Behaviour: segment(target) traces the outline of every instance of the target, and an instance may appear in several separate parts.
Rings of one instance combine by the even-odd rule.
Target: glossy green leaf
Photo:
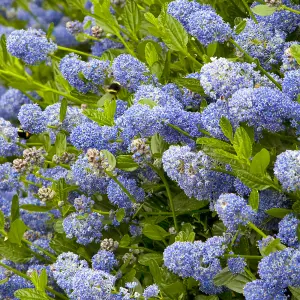
[[[8,234],[8,240],[12,243],[18,244],[21,245],[21,241],[25,232],[27,229],[28,228],[21,219],[16,219],[11,225]]]
[[[254,156],[251,163],[250,168],[250,172],[253,174],[259,174],[264,175],[268,166],[270,162],[270,156],[269,151],[263,148],[263,149]]]
[[[19,206],[19,198],[17,194],[15,195],[14,195],[12,199],[11,212],[11,222],[16,221],[14,220],[19,219],[20,215]]]
[[[60,122],[63,122],[65,118],[67,112],[68,102],[66,98],[63,98],[62,102],[61,100],[60,113]]]
[[[278,208],[273,208],[265,211],[268,215],[278,218],[283,218],[288,214],[292,213],[294,211],[290,209]]]
[[[251,10],[256,14],[260,16],[269,16],[273,14],[273,13],[277,11],[277,7],[275,6],[261,5],[257,5],[251,8]]]
[[[126,0],[126,4],[123,11],[122,18],[125,26],[131,34],[135,37],[137,37],[137,34],[140,28],[142,20],[142,15],[140,10],[135,0]]]
[[[139,165],[133,160],[132,155],[120,155],[116,157],[116,167],[121,170],[129,172],[136,171],[134,170],[138,169]]]
[[[230,141],[232,142],[233,140],[233,130],[232,126],[230,122],[227,118],[223,117],[221,117],[219,124],[221,128],[223,133],[229,140]]]
[[[249,159],[252,153],[252,144],[250,138],[247,133],[245,129],[242,127],[238,127],[234,135],[233,144],[233,146],[239,158]]]
[[[259,194],[257,190],[255,189],[253,189],[250,194],[249,199],[249,204],[253,210],[257,211],[259,206]]]
[[[143,234],[147,237],[153,240],[155,240],[159,241],[164,240],[168,235],[169,237],[169,233],[167,232],[161,227],[157,225],[146,224],[143,228]]]

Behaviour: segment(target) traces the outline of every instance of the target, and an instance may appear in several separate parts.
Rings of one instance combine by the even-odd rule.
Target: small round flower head
[[[65,56],[60,62],[59,68],[63,76],[69,83],[69,84],[80,92],[84,94],[85,94],[90,91],[95,91],[95,87],[91,82],[87,82],[81,79],[80,76],[85,69],[86,65],[86,63],[79,58],[81,57],[73,53],[70,54]]]
[[[109,200],[112,204],[116,205],[121,208],[130,209],[132,208],[132,203],[130,199],[115,181],[111,180],[107,188],[107,195]],[[145,198],[145,193],[143,189],[139,187],[138,186],[136,180],[127,178],[124,176],[119,176],[118,179],[121,183],[124,186],[137,202],[143,202]]]
[[[131,235],[131,236],[136,237],[141,236],[142,234],[142,227],[137,225],[131,225],[130,224],[129,231]]]
[[[208,244],[198,241],[193,243],[189,242],[176,242],[165,249],[163,254],[164,264],[169,270],[183,278],[192,277],[200,282],[200,290],[208,294],[216,294],[222,292],[223,288],[221,287],[216,287],[213,282],[213,278],[222,270],[218,256],[223,254],[225,250],[223,246],[224,239],[220,237],[214,237],[219,238],[208,241]]]
[[[71,169],[72,171],[72,175],[77,184],[83,192],[87,193],[89,196],[94,194],[94,193],[98,192],[102,194],[105,194],[108,183],[108,178],[103,176],[100,177],[98,172],[92,168],[86,156],[82,156],[78,158],[78,160],[72,165]]]
[[[20,122],[22,129],[31,133],[36,134],[46,131],[46,125],[47,125],[45,116],[44,116],[43,112],[39,106],[40,105],[34,104],[24,104],[21,108],[18,114],[18,118]]]
[[[0,191],[8,192],[11,191],[18,189],[20,185],[19,180],[19,173],[17,173],[15,169],[12,166],[12,164],[7,162],[8,163],[0,164]]]
[[[23,94],[19,90],[11,88],[12,89],[8,89],[4,94],[3,93],[0,99],[0,117],[2,117],[8,120],[11,119],[15,119],[18,113],[20,108],[23,104],[27,104],[31,102],[28,97]]]
[[[154,284],[153,284],[149,286],[144,290],[143,295],[143,296],[145,299],[146,300],[153,297],[157,297],[160,291],[158,285]]]
[[[38,196],[41,201],[44,202],[50,201],[55,197],[56,193],[53,189],[44,187],[40,187],[42,188],[39,188],[38,192]]]
[[[252,19],[247,19],[247,23],[245,28],[240,34],[236,36],[235,40],[241,47],[253,57],[259,59],[260,63],[265,69],[270,70],[273,65],[279,63],[281,59],[284,52],[284,44],[286,36],[286,33],[278,30],[274,30],[271,25],[264,22],[259,22],[257,25]]]
[[[74,199],[74,206],[77,212],[80,213],[90,213],[91,211],[92,205],[93,207],[94,201],[89,197],[84,196],[86,195],[82,195],[79,197]]]
[[[148,163],[147,162],[151,161],[152,154],[151,151],[149,144],[146,143],[146,139],[138,138],[140,139],[136,139],[132,140],[131,144],[129,148],[129,152],[133,153],[132,157],[134,160],[136,162],[141,165],[145,165]]]
[[[169,14],[179,21],[185,28],[186,29],[188,29],[188,24],[192,14],[195,12],[200,10],[213,11],[213,7],[206,5],[201,5],[195,1],[181,0],[177,0],[169,3],[167,11],[168,15]]]
[[[247,265],[245,259],[241,257],[232,257],[234,258],[229,258],[227,262],[230,272],[234,274],[238,274],[243,272],[246,265]]]
[[[179,87],[175,84],[173,83],[169,83],[161,87],[162,92],[163,92],[176,99],[180,102],[182,102],[184,101],[183,96],[183,94]]]
[[[200,74],[200,80],[201,84],[204,89],[205,93],[213,99],[217,99],[221,98],[222,100],[227,99],[232,96],[232,94],[242,88],[253,88],[261,85],[265,86],[276,87],[266,77],[259,75],[261,74],[253,69],[257,66],[256,65],[247,63],[233,62],[225,58],[216,58],[218,59],[213,59],[211,63],[205,64],[202,68]]]
[[[292,192],[298,190],[300,186],[300,151],[296,150],[295,151],[291,150],[286,150],[286,151],[278,155],[274,167],[274,173],[277,178],[282,185],[283,189],[288,192]]]
[[[41,30],[32,29],[24,30],[14,30],[7,38],[7,50],[14,56],[23,60],[26,64],[33,65],[40,63],[48,59],[48,55],[56,51],[57,45],[50,40],[48,40],[45,33]]]
[[[229,24],[225,23],[223,19],[217,13],[212,10],[206,10],[208,9],[203,10],[201,9],[191,14],[187,25],[187,29],[189,33],[200,41],[204,46],[208,46],[210,44],[214,42],[220,42],[222,43],[226,41],[232,36],[233,32]]]
[[[300,105],[294,102],[283,93],[275,89],[264,87],[260,87],[258,88],[247,88],[241,89],[234,93],[228,102],[228,109],[231,121],[234,127],[237,128],[241,122],[246,122],[249,126],[253,126],[258,135],[265,129],[275,133],[284,129],[284,122],[293,118],[296,111],[299,112]]]
[[[160,106],[154,106],[153,110],[157,116],[157,119],[161,121],[162,125],[158,130],[158,132],[163,138],[167,142],[173,144],[182,142],[194,147],[194,142],[191,138],[186,136],[179,132],[175,129],[170,127],[169,124],[174,125],[178,127],[187,133],[192,137],[197,137],[201,136],[201,133],[198,129],[202,127],[201,120],[201,114],[197,112],[189,112],[175,106],[168,106],[170,105],[164,107]]]
[[[245,286],[243,292],[244,290],[244,295],[246,300],[288,300],[288,299],[284,294],[285,290],[273,285],[271,285],[263,280],[253,280],[255,281],[248,282]]]
[[[163,164],[163,168],[170,178],[176,181],[181,188],[183,189],[187,196],[194,197],[199,200],[204,200],[204,199],[213,201],[217,200],[221,193],[227,192],[231,189],[233,182],[233,177],[210,170],[213,166],[213,160],[201,151],[197,152],[192,152],[189,146],[179,147],[181,146],[171,146],[168,150],[164,152],[162,159]]]
[[[119,245],[120,244],[116,241],[115,241],[111,238],[107,239],[107,238],[103,240],[102,240],[100,245],[100,249],[102,250],[111,251],[109,252],[113,251],[117,250],[117,249]]]
[[[159,88],[152,85],[140,85],[134,95],[134,97],[133,101],[136,105],[140,100],[145,99],[149,99],[153,101],[162,106],[168,105],[174,107],[182,108],[182,104],[181,103],[177,101],[177,99],[170,96],[165,92],[164,92]]]
[[[237,194],[242,197],[249,196],[251,192],[251,189],[244,184],[237,178],[234,181],[234,187]]]
[[[234,194],[222,194],[217,201],[215,205],[215,209],[217,212],[220,218],[229,231],[236,231],[239,225],[246,225],[249,221],[253,221],[255,214],[254,212],[244,199]]]
[[[291,99],[296,100],[297,100],[297,98],[300,93],[299,81],[300,79],[300,70],[293,70],[285,73],[284,78],[282,84],[282,91],[290,97]]]
[[[107,272],[111,272],[114,267],[117,266],[118,262],[115,257],[114,253],[110,251],[103,250],[99,250],[97,254],[95,254],[92,258],[92,268],[95,270],[99,270]]]
[[[295,58],[292,56],[291,51],[291,47],[294,45],[299,45],[299,42],[295,41],[293,42],[289,42],[285,43],[284,49],[284,53],[282,57],[282,64],[280,68],[280,71],[283,73],[294,70],[298,70],[300,67]]]
[[[112,69],[113,75],[116,81],[126,88],[131,92],[135,92],[141,84],[148,84],[153,83],[156,81],[145,64],[140,61],[132,56],[128,54],[122,54],[115,58],[112,65]]]
[[[77,107],[69,106],[68,105],[66,115],[63,122],[61,124],[60,119],[60,111],[61,103],[55,103],[55,104],[47,106],[43,113],[43,114],[47,121],[47,125],[54,126],[64,130],[70,132],[77,126],[87,121],[87,119],[83,114],[81,110]],[[56,133],[55,129],[54,131],[50,131],[50,133]]]
[[[66,217],[63,221],[63,227],[66,234],[67,238],[71,238],[75,237],[78,244],[87,245],[93,242],[99,242],[102,236],[101,229],[102,231],[103,226],[102,222],[103,216],[97,213],[93,213],[84,215],[77,213],[72,213]]]
[[[72,287],[73,291],[70,294],[70,299],[93,300],[105,299],[109,299],[111,292],[114,288],[114,286],[116,279],[115,277],[103,271],[86,268],[87,269],[81,269],[75,273],[72,279]]]
[[[87,269],[88,267],[88,263],[84,260],[80,260],[78,255],[71,252],[64,252],[58,256],[56,261],[51,267],[52,272],[55,279],[58,285],[69,294],[71,292],[72,288],[72,279],[76,273],[77,272],[82,269]]]
[[[75,38],[66,28],[64,24],[60,24],[56,26],[55,26],[53,30],[53,36],[55,37],[55,41],[58,45],[66,47],[73,47],[78,45],[79,43]]]
[[[91,48],[92,53],[94,56],[98,56],[101,57],[104,52],[111,49],[123,49],[124,47],[124,45],[123,44],[116,41],[114,41],[108,38],[103,38],[105,39],[101,39],[99,42],[95,42],[93,46]]]
[[[21,149],[20,151],[20,147],[15,144],[18,140],[18,135],[17,133],[18,129],[12,126],[12,124],[8,121],[7,121],[2,118],[0,118],[0,156],[3,157],[15,156],[20,155]]]
[[[265,212],[268,210],[274,208],[290,208],[291,206],[291,202],[284,194],[269,189],[262,191],[261,191],[259,195],[259,205],[254,222],[255,224],[261,228],[265,228],[268,230],[276,230],[278,229],[278,225],[279,219],[275,218],[274,218],[270,221],[266,223],[267,222],[265,221],[269,219],[269,215]]]
[[[227,139],[224,135],[219,124],[221,118],[224,117],[228,119],[229,119],[229,112],[228,105],[225,101],[219,100],[217,102],[209,104],[204,110],[201,115],[201,122],[204,129],[210,133],[213,137],[224,140],[228,140]]]
[[[300,19],[299,15],[289,11],[285,10],[278,10],[268,16],[263,16],[255,15],[255,16],[259,23],[260,21],[269,25],[274,29],[275,29],[286,32],[288,34],[293,32],[300,24]],[[277,2],[275,5],[277,7],[279,2],[279,7],[284,1],[285,3],[284,4],[290,7],[295,9],[299,9],[299,5],[295,6],[296,5],[292,5],[290,0],[283,1],[277,0],[267,0],[267,2]],[[262,3],[254,2],[252,6],[254,8],[257,4],[261,4]],[[274,4],[269,3],[271,4],[269,5],[274,5]]]
[[[258,272],[261,279],[262,279],[271,285],[276,286],[279,288],[286,288],[289,286],[300,286],[300,266],[299,262],[300,258],[300,252],[298,249],[288,248],[283,249],[285,250],[273,252],[267,256],[263,257],[263,259],[259,262],[258,267]]]
[[[125,142],[129,144],[134,137],[138,135],[142,138],[150,137],[159,131],[162,125],[159,119],[159,116],[154,112],[156,111],[152,109],[147,105],[135,104],[125,111],[123,115],[116,120],[116,124],[121,130],[121,137]]]
[[[76,20],[74,21],[70,21],[66,22],[66,28],[69,33],[73,35],[75,35],[79,33],[82,33],[83,31],[83,24],[80,22]]]
[[[287,214],[279,223],[279,230],[277,236],[281,241],[281,242],[290,247],[300,248],[299,247],[299,243],[297,234],[297,230],[299,223],[300,225],[300,220],[296,218],[297,217],[293,214]]]
[[[83,70],[82,69],[82,73],[86,79],[97,85],[103,85],[106,78],[106,77],[110,63],[109,61],[103,61],[96,59],[92,59],[86,63]]]

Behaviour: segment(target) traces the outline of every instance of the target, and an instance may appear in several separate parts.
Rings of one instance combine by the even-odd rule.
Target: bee
[[[29,139],[31,137],[31,133],[30,133],[26,131],[21,128],[19,128],[17,133],[18,133],[19,138],[25,139]]]
[[[99,107],[103,107],[104,104],[106,100],[112,101],[117,99],[117,95],[120,91],[122,87],[120,83],[116,82],[112,82],[107,89],[105,94],[101,97],[97,103],[98,108]]]

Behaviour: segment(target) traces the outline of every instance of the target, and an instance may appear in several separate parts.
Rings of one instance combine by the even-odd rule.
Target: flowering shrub
[[[300,83],[300,46],[299,42],[300,2],[296,0],[214,0],[57,0],[0,0],[0,300],[22,299],[120,300],[124,299],[269,300],[300,299]]]

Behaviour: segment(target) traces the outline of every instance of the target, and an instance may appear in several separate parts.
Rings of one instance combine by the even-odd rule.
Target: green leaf
[[[17,194],[15,195],[14,195],[12,199],[11,212],[11,222],[16,221],[14,220],[19,219],[20,215],[19,208],[19,198]]]
[[[64,234],[62,233],[64,233],[63,224],[63,220],[60,220],[56,221],[54,225],[54,230],[58,233]]]
[[[246,131],[243,127],[240,127],[236,130],[233,141],[233,146],[238,156],[238,157],[243,158],[248,160],[250,157],[252,153],[252,145],[251,140]]]
[[[10,229],[8,233],[8,240],[12,243],[13,243],[21,245],[21,241],[25,232],[28,228],[21,219],[18,219],[13,222],[12,223]]]
[[[3,57],[3,62],[8,62],[9,60],[9,55],[7,51],[6,42],[6,36],[4,33],[1,37],[1,46]]]
[[[123,11],[122,18],[125,26],[131,34],[135,37],[137,37],[137,33],[139,30],[141,25],[142,19],[141,11],[136,3],[136,1],[132,0],[126,0],[126,4]]]
[[[157,225],[145,224],[145,226],[143,228],[143,234],[147,237],[153,240],[155,240],[160,241],[165,239],[165,237],[169,236],[169,233],[167,232],[161,227]]]
[[[290,209],[278,208],[273,208],[265,211],[268,215],[278,218],[282,219],[283,218],[288,214],[289,214],[293,212],[294,211]]]
[[[186,242],[194,242],[195,239],[194,226],[193,226],[189,223],[185,223],[182,227],[182,231],[179,232],[175,238],[175,241]]]
[[[49,39],[50,39],[54,28],[54,24],[52,21],[48,27],[47,33],[46,34],[46,38]]]
[[[190,198],[183,192],[182,192],[178,194],[173,198],[174,210],[177,212],[189,212],[194,210],[198,210],[208,205],[209,202],[205,200],[200,201],[194,198]]]
[[[214,277],[213,281],[216,286],[220,286],[225,285],[234,279],[235,275],[229,271],[228,266],[221,271]]]
[[[233,152],[234,150],[233,146],[228,143],[214,138],[202,137],[200,138],[198,138],[196,142],[199,144],[206,145],[213,148],[222,149],[229,152]]]
[[[116,159],[114,155],[110,152],[107,150],[101,150],[101,153],[103,153],[105,157],[108,161],[109,165],[109,168],[107,169],[112,170],[116,167]]]
[[[68,103],[66,98],[63,98],[61,102],[60,111],[60,122],[63,122],[65,118],[67,111]]]
[[[121,222],[125,216],[125,209],[123,208],[121,208],[117,210],[116,215],[116,220],[119,222]]]
[[[149,107],[152,108],[158,105],[156,102],[151,99],[145,99],[147,98],[143,99],[142,99],[137,102],[140,104],[151,106]]]
[[[229,141],[233,142],[233,130],[232,126],[230,122],[227,118],[223,117],[221,117],[219,124],[221,128],[223,133],[229,140]]]
[[[204,94],[204,91],[201,85],[199,80],[194,78],[175,78],[174,81],[176,84],[182,87],[184,87],[188,89],[192,92],[202,95]]]
[[[139,256],[138,261],[141,265],[148,266],[150,266],[151,262],[151,260],[155,260],[156,261],[158,265],[162,265],[163,261],[163,255],[160,253],[146,253],[148,254],[143,254]]]
[[[152,136],[151,141],[151,151],[153,155],[157,154],[161,157],[164,152],[168,149],[168,145],[164,140],[159,134],[156,134]]]
[[[272,186],[272,187],[276,187],[275,186],[271,179],[268,178],[264,176],[253,175],[247,171],[243,170],[240,170],[235,173],[237,173],[237,177],[246,185],[250,188],[252,189],[263,190],[268,188]]]
[[[298,224],[297,227],[296,232],[298,240],[299,242],[300,240],[300,224]]]
[[[56,154],[57,156],[61,156],[62,154],[66,152],[67,146],[67,142],[65,133],[61,132],[59,132],[56,137],[55,146]]]
[[[24,209],[28,211],[35,212],[47,212],[51,210],[52,208],[53,210],[53,206],[40,206],[29,204],[25,204],[20,206],[21,209]]]
[[[291,55],[295,58],[298,64],[300,64],[300,45],[292,45],[290,48]]]
[[[290,287],[288,287],[293,296],[296,300],[300,300],[300,288],[297,288],[289,286]]]
[[[3,231],[4,230],[5,222],[5,218],[4,214],[0,209],[0,231]]]
[[[215,42],[213,43],[212,43],[207,46],[207,50],[206,52],[209,57],[213,57],[215,55],[218,45],[218,44],[219,43]]]
[[[32,257],[32,255],[28,248],[23,246],[20,247],[19,245],[12,243],[8,241],[0,240],[0,252],[3,257],[16,263],[25,263],[29,261]]]
[[[297,200],[297,201],[293,203],[292,208],[294,212],[299,213],[300,213],[300,200]]]
[[[254,7],[250,9],[256,14],[260,16],[268,16],[272,15],[276,10],[277,12],[277,7],[275,6],[261,5],[257,5]]]
[[[119,243],[120,247],[126,247],[130,245],[131,239],[129,235],[127,234],[123,236]]]
[[[195,300],[218,300],[219,298],[218,296],[214,295],[209,296],[201,295],[197,295],[195,298]]]
[[[253,189],[250,194],[249,199],[249,204],[252,208],[253,210],[257,211],[259,206],[259,194],[257,190],[255,189]]]
[[[109,93],[105,93],[98,101],[97,103],[97,107],[101,108],[103,107],[105,102],[108,101],[113,101],[111,100],[115,99],[115,95],[113,95]]]
[[[188,34],[187,33],[180,22],[179,22],[174,18],[170,15],[166,13],[163,9],[158,19],[161,27],[162,33],[162,39],[169,49],[180,52],[187,53]]]
[[[45,300],[49,299],[46,294],[35,289],[27,288],[25,289],[21,289],[14,292],[14,296],[20,299],[21,300]]]
[[[7,277],[1,280],[0,281],[0,285],[5,284],[7,281],[8,283],[9,277]]]
[[[51,141],[49,133],[43,133],[42,136],[42,141],[44,148],[47,152],[49,152],[51,148]]]
[[[56,253],[60,254],[64,252],[72,252],[76,253],[78,248],[78,246],[75,241],[70,239],[66,238],[65,234],[55,234],[55,236],[50,242],[50,246]]]
[[[180,281],[178,281],[167,285],[163,284],[161,285],[161,289],[163,293],[165,293],[172,299],[180,299],[179,295],[184,295],[186,292],[186,288],[182,282]]]
[[[237,34],[238,34],[242,32],[246,26],[247,23],[246,20],[242,20],[235,28],[236,35]]]
[[[154,63],[158,62],[160,58],[158,53],[157,52],[156,48],[153,43],[149,42],[148,42],[145,47],[145,58],[149,66],[151,67],[155,64]]]
[[[129,172],[135,171],[139,166],[133,159],[131,155],[120,155],[116,157],[116,168]]]
[[[234,277],[233,280],[232,280],[226,284],[226,287],[233,291],[238,293],[243,294],[243,292],[244,288],[247,283],[252,281],[253,280],[250,276],[245,273],[241,274],[239,274]]]
[[[158,263],[157,264],[156,260],[153,259],[148,262],[148,265],[150,269],[151,275],[153,276],[154,282],[158,284],[162,282],[162,277],[160,269]]]
[[[274,240],[270,242],[267,246],[260,249],[260,253],[264,256],[268,256],[270,253],[275,252],[279,250],[282,250],[282,246],[284,248],[286,247],[282,245],[280,241],[280,239],[274,239]]]
[[[98,111],[99,110],[89,109],[85,109],[83,112],[84,115],[98,124],[98,125],[102,126],[106,125],[108,126],[112,126],[114,125],[114,121],[108,118],[107,117],[104,112]]]
[[[46,269],[42,269],[42,270],[39,277],[39,281],[38,290],[43,291],[45,291],[45,289],[47,285],[48,280],[47,275]]]
[[[250,168],[250,173],[255,174],[259,174],[264,175],[268,166],[270,162],[270,156],[269,151],[263,148],[263,149],[254,156],[251,163]]]

